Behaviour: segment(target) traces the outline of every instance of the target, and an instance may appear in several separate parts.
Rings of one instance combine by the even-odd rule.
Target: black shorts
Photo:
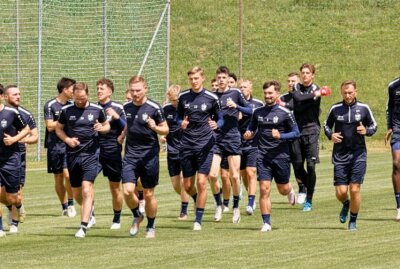
[[[17,193],[20,189],[20,179],[21,165],[20,152],[15,152],[4,156],[0,156],[0,184],[2,188],[4,186],[7,193],[13,193],[11,194]]]
[[[180,175],[182,168],[181,170],[181,166],[179,156],[175,155],[172,155],[168,154],[167,159],[167,165],[170,178],[175,176]]]
[[[87,181],[94,182],[98,173],[98,167],[99,157],[98,153],[88,154],[90,153],[84,153],[80,154],[70,154],[72,155],[67,154],[67,162],[70,179],[71,186],[75,188],[81,187],[83,181]]]
[[[344,185],[348,185],[351,183],[358,184],[362,184],[363,182],[366,171],[366,161],[362,160],[364,161],[360,161],[350,162],[346,164],[335,164],[334,167],[334,184],[335,186]]]
[[[66,153],[67,152],[54,149],[55,150],[48,149],[47,152],[47,169],[48,173],[58,174],[63,173],[63,169],[67,168],[67,160]]]
[[[26,175],[26,152],[20,152],[20,181],[20,185],[23,186],[25,185]]]
[[[299,138],[294,140],[291,144],[292,150],[292,154],[291,158],[293,163],[304,163],[305,159],[308,163],[319,163],[319,133],[315,134],[309,135],[303,135]]]
[[[153,188],[158,185],[159,179],[159,157],[158,153],[155,155],[147,155],[149,156],[139,158],[131,156],[125,156],[122,166],[122,183],[128,183],[130,182],[136,184],[139,177],[143,188],[149,189]]]
[[[107,158],[100,156],[99,159],[99,173],[102,169],[103,173],[103,176],[108,178],[109,181],[114,182],[120,182],[121,180],[122,166],[122,159],[121,155],[115,155],[115,158]]]
[[[184,150],[180,152],[180,160],[182,169],[183,177],[186,178],[194,176],[197,172],[203,174],[208,175],[210,171],[213,157],[213,151],[211,147],[203,150]]]
[[[241,161],[240,166],[240,170],[245,170],[247,166],[248,167],[254,167],[254,169],[257,165],[258,150],[256,147],[252,147],[250,148],[242,149]]]
[[[275,179],[276,184],[285,184],[289,183],[290,173],[290,158],[272,159],[259,155],[257,162],[257,167],[258,181],[270,180]]]

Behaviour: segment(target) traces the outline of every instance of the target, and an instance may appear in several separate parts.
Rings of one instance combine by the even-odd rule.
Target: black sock
[[[120,223],[121,210],[115,210],[114,208],[113,212],[114,211],[113,223]]]
[[[155,228],[154,224],[155,220],[155,216],[154,218],[147,217],[148,223],[147,222],[147,227],[145,228],[150,228],[154,229]]]
[[[356,213],[350,212],[350,221],[348,222],[356,222],[358,214],[359,213]]]
[[[71,198],[72,199],[68,198],[68,206],[73,206],[74,204],[74,200]]]

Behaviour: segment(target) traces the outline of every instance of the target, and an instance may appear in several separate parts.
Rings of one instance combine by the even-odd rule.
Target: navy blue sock
[[[63,203],[62,205],[62,209],[65,210],[68,208],[68,204],[67,203]]]
[[[356,222],[358,214],[359,213],[356,213],[350,212],[350,221],[348,222]]]
[[[12,225],[18,227],[19,221],[17,220],[12,219],[11,224]]]
[[[239,206],[240,196],[235,196],[234,194],[233,199],[233,208],[238,208]]]
[[[256,195],[248,195],[248,206],[253,207],[254,206],[255,196]]]
[[[72,199],[68,198],[68,203],[67,201],[68,205],[69,206],[73,206],[74,204],[74,200],[71,198]]]
[[[214,198],[217,206],[222,206],[221,194],[219,192],[215,194],[214,193]]]
[[[135,207],[137,208],[131,209],[131,210],[133,214],[134,217],[136,218],[142,216],[141,212],[139,210],[139,206]]]
[[[223,199],[223,204],[225,207],[229,207],[229,199]]]
[[[138,198],[139,200],[143,200],[144,198],[144,196],[143,191],[138,191]]]
[[[154,218],[147,217],[148,223],[147,222],[147,227],[145,228],[153,228],[153,229],[155,228],[154,224],[155,220],[155,216]]]
[[[2,217],[0,214],[0,230],[3,230],[3,226]]]
[[[182,202],[181,205],[181,214],[187,214],[188,206],[189,203],[187,202]]]
[[[120,223],[121,210],[113,210],[114,212],[113,223]]]
[[[193,196],[192,194],[192,198],[194,202],[195,204],[197,199],[197,194],[196,192]]]
[[[265,223],[270,224],[270,214],[262,214],[263,223]]]
[[[201,224],[204,212],[204,208],[196,208],[196,213],[195,222],[197,222]]]
[[[395,195],[396,202],[397,206],[397,208],[400,208],[400,192],[396,192]]]

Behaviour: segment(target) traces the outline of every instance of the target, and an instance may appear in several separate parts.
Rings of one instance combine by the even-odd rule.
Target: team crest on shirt
[[[201,106],[201,110],[203,111],[206,111],[207,108],[207,104],[203,103]]]
[[[228,99],[227,97],[226,103],[227,103],[232,101],[232,98],[230,96]]]
[[[142,114],[142,120],[146,122],[147,122],[147,121],[149,117],[147,113],[143,113],[145,114]]]
[[[273,117],[273,122],[274,124],[278,123],[279,118],[276,116]]]
[[[3,119],[1,122],[1,127],[4,128],[7,126],[7,120]]]
[[[361,115],[358,111],[355,115],[355,119],[356,121],[360,121],[361,119]]]
[[[88,116],[88,120],[91,121],[93,121],[93,117],[94,118],[93,114],[89,114]]]

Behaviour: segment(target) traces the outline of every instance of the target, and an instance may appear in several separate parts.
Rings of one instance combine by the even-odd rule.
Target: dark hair
[[[105,78],[102,78],[96,82],[96,86],[99,86],[100,84],[105,85],[111,89],[113,93],[114,91],[114,86],[113,82],[109,79]]]
[[[68,78],[64,77],[63,77],[58,81],[57,86],[58,92],[61,93],[64,89],[68,88],[76,83],[77,82],[73,79]]]
[[[236,83],[237,81],[237,75],[236,77],[235,73],[231,72],[229,73],[229,77],[233,78],[235,81]]]
[[[2,95],[4,91],[4,87],[0,82],[0,95]]]
[[[357,86],[356,88],[356,82],[353,80],[345,80],[341,85],[341,89],[343,89],[343,87],[350,85],[352,85],[356,90]]]
[[[77,91],[84,90],[86,93],[87,95],[89,92],[88,85],[86,83],[82,82],[78,82],[74,84],[73,86],[73,90],[74,94],[76,90]]]
[[[228,67],[224,66],[219,66],[216,71],[216,74],[220,74],[223,73],[228,75],[228,76],[230,75],[230,71],[229,71]]]
[[[281,86],[280,82],[275,80],[271,80],[266,82],[263,84],[263,90],[264,90],[272,86],[274,86],[275,91],[276,91],[280,92]]]
[[[302,71],[302,69],[307,68],[311,71],[312,74],[316,73],[315,72],[315,66],[313,64],[307,63],[303,63],[300,68],[300,71]]]
[[[211,83],[216,82],[218,80],[215,78],[214,77],[211,81]]]

